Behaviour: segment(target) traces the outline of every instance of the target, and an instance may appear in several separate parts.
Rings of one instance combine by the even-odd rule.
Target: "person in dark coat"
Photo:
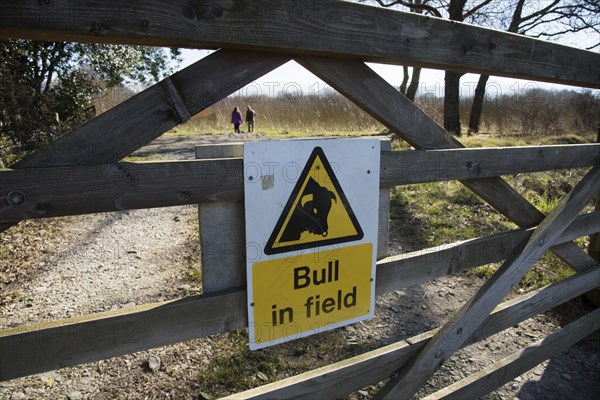
[[[246,121],[248,125],[248,132],[254,132],[254,124],[256,113],[250,106],[247,106],[246,115]]]

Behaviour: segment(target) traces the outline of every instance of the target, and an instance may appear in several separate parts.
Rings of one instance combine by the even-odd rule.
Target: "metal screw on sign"
[[[7,200],[9,205],[15,207],[19,207],[23,205],[26,201],[26,196],[22,191],[16,190],[8,193]]]

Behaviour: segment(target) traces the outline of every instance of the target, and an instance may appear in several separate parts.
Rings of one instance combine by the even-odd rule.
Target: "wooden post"
[[[600,231],[590,236],[590,242],[588,247],[588,251],[589,255],[595,259],[595,260],[600,262]],[[600,193],[598,193],[596,197],[595,210],[600,212]],[[598,127],[597,136],[597,143],[600,143],[600,127]],[[600,301],[600,295],[599,298]]]
[[[597,261],[600,262],[600,232],[596,232],[590,236],[590,241],[588,247],[588,254]],[[596,289],[591,291],[586,294],[585,297],[596,306],[600,306],[600,289]],[[596,197],[595,210],[600,212],[600,191]],[[600,127],[598,127],[597,136],[597,142],[600,143]]]
[[[377,259],[379,260],[387,257],[389,250],[389,222],[390,200],[390,187],[380,187],[379,194],[379,212],[378,231],[377,254]],[[391,140],[381,140],[381,151],[392,151]]]
[[[203,288],[203,293],[210,293],[226,289],[242,287],[246,285],[246,279],[244,265],[245,254],[244,211],[244,205],[243,201],[202,203],[198,206],[199,218],[199,227],[201,246],[201,264]],[[243,143],[229,143],[218,145],[200,145],[195,147],[195,159],[239,158],[243,156]]]

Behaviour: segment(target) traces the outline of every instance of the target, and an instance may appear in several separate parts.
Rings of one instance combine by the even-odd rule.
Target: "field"
[[[231,132],[230,115],[234,107],[239,107],[243,114],[249,104],[257,113],[256,130],[274,135],[288,136],[292,137],[317,134],[322,135],[373,133],[386,131],[383,126],[344,97],[332,91],[317,95],[304,96],[256,97],[231,96],[204,110],[185,124],[177,129],[178,134],[187,133],[197,133],[212,134]],[[583,135],[595,132],[600,124],[600,98],[597,93],[589,91],[578,92],[572,91],[552,92],[537,89],[485,100],[481,122],[481,133],[497,134],[505,138],[563,136],[573,134]],[[443,98],[431,96],[422,96],[416,98],[416,104],[439,123],[443,121],[442,109]],[[467,133],[466,122],[469,118],[471,99],[465,97],[461,102],[461,116],[463,123],[463,136]],[[245,123],[241,127],[245,131]]]

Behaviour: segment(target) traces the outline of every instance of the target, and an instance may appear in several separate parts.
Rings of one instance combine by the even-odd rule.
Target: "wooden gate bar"
[[[145,305],[62,320],[41,323],[33,326],[0,330],[0,381],[111,357],[241,328],[247,326],[246,291],[239,289],[210,295],[195,296],[180,300]],[[421,252],[407,254],[400,260],[395,257],[378,262],[378,267],[385,265],[387,272],[377,282],[377,293],[399,289],[431,279],[429,270],[420,268],[418,277],[413,270],[404,271],[412,265],[423,265],[427,262],[435,262],[437,271],[454,272],[454,253],[441,252],[438,257],[434,256],[435,249],[426,249]],[[529,304],[526,309],[534,314],[545,311],[544,304],[551,308],[547,301],[565,301],[600,285],[600,269],[596,268],[577,275],[543,290],[549,294]],[[559,241],[566,241],[598,231],[597,215],[590,223],[590,216],[581,216],[560,236]],[[451,250],[457,254],[475,254],[473,261],[482,265],[493,261],[497,255],[486,251],[468,250],[474,244],[469,242],[452,246]],[[497,235],[497,243],[487,238],[479,245],[499,250],[506,258],[512,249],[502,247],[506,240],[527,239],[531,234],[531,230],[527,232],[513,232],[515,239],[506,238],[507,234]],[[516,324],[511,320],[515,315],[511,311],[506,327]],[[394,280],[386,281],[385,276],[394,276]],[[537,297],[532,293],[521,298]]]
[[[553,244],[563,231],[575,218],[600,188],[600,165],[592,168],[569,194],[563,199],[535,230],[523,249],[516,255],[508,259],[480,289],[469,302],[453,315],[440,331],[430,340],[425,348],[414,361],[390,380],[378,394],[377,398],[398,399],[407,399],[413,396],[434,372],[445,361],[468,340],[471,331],[476,329],[542,255]]]
[[[366,387],[377,383],[388,377],[422,349],[439,329],[434,329],[411,338],[326,366],[227,397],[225,399],[296,399],[339,398]],[[536,315],[589,291],[600,284],[600,265],[572,277],[511,300],[499,305],[474,333],[465,346],[489,337]]]
[[[221,157],[241,154],[242,146],[237,144],[228,144],[229,153],[218,152],[219,159],[190,161],[124,162],[106,165],[30,168],[0,171],[0,223],[13,222],[28,219],[53,217],[100,212],[225,201],[243,200],[243,168],[241,158],[225,159]],[[600,145],[596,144],[550,146],[435,150],[431,151],[381,151],[380,184],[381,188],[407,184],[493,176],[537,171],[590,166],[600,161]],[[26,202],[12,207],[6,200],[6,195],[16,190],[24,194]],[[200,149],[219,146],[196,146]],[[521,162],[516,160],[532,160],[532,162]]]
[[[451,400],[476,399],[496,389],[558,353],[575,344],[596,331],[600,328],[600,309],[596,309],[584,316],[545,338],[536,342],[517,352],[459,381],[425,397],[421,400],[433,400],[444,399]]]
[[[600,88],[600,54],[532,38],[431,17],[333,0],[304,0],[300,2],[289,0],[218,0],[195,2],[184,0],[146,0],[133,3],[116,0],[67,0],[44,2],[33,0],[3,0],[0,4],[0,37],[43,40],[58,40],[202,48],[230,48],[271,51],[281,53],[351,57],[364,60],[513,77]]]
[[[296,61],[330,85],[387,127],[418,149],[429,150],[447,148],[463,148],[462,144],[430,117],[362,62],[356,61],[344,61],[313,57],[302,57]],[[500,177],[466,180],[460,181],[471,190],[518,225],[525,228],[538,225],[545,216],[520,195]],[[596,263],[574,243],[566,243],[551,250],[576,271],[581,271]]]

